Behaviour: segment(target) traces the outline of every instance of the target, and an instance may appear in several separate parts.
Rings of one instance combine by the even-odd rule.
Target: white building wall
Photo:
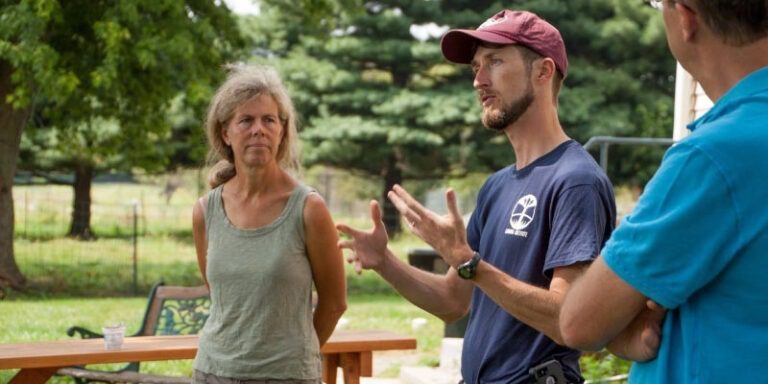
[[[688,124],[708,111],[714,103],[710,100],[706,95],[697,81],[678,63],[676,73],[675,103],[673,137],[674,140],[679,140],[687,136],[690,131],[686,128]]]

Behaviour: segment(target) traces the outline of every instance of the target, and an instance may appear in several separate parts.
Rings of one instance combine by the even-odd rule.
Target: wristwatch
[[[473,252],[473,255],[470,260],[467,261],[458,266],[457,269],[458,275],[463,279],[473,279],[476,273],[477,267],[481,259],[481,255],[477,252]]]

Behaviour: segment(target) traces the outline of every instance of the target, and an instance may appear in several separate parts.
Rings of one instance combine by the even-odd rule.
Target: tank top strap
[[[209,233],[211,223],[213,219],[219,210],[219,207],[221,203],[221,193],[223,188],[223,184],[206,193],[207,197],[206,211],[204,215],[206,228],[206,233]]]
[[[315,190],[303,184],[299,184],[293,191],[293,195],[289,203],[290,205],[288,214],[288,218],[291,222],[294,229],[303,243],[305,239],[304,210],[307,198],[311,192],[315,192]]]
[[[294,190],[295,198],[296,205],[292,207],[293,211],[292,213],[297,214],[303,214],[304,207],[306,203],[306,200],[310,193],[316,192],[314,189],[300,183]]]

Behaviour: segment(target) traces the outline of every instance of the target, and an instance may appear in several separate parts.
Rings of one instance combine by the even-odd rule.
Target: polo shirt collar
[[[687,128],[693,131],[702,125],[719,117],[729,110],[732,104],[739,102],[744,98],[759,92],[763,92],[768,91],[768,66],[757,70],[746,76],[738,82],[719,99],[707,113],[690,123]]]

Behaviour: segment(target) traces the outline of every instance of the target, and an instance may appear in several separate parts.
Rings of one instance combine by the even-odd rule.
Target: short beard
[[[495,112],[491,111],[483,114],[482,119],[482,123],[487,128],[496,131],[502,131],[508,126],[516,122],[528,109],[534,100],[534,96],[532,84],[529,78],[525,92],[522,96],[508,104],[502,105],[501,111]]]

